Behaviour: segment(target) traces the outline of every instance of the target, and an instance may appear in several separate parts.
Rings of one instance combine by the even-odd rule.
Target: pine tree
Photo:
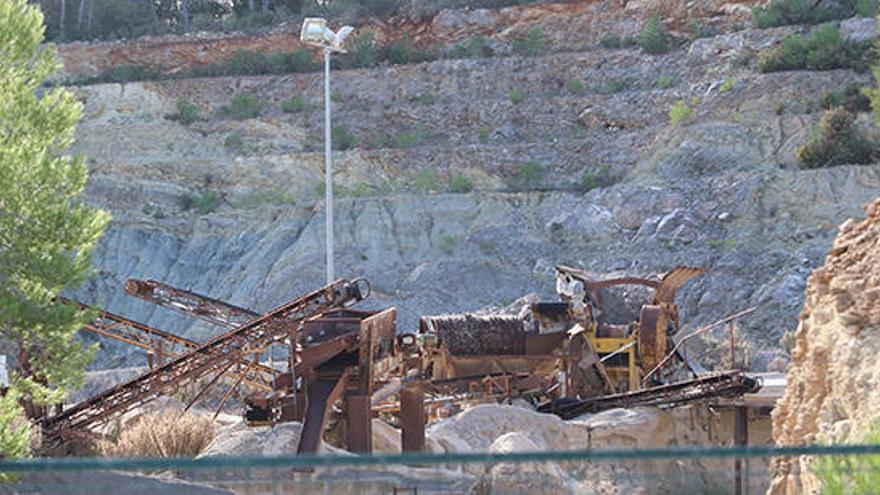
[[[1,0],[0,5],[0,176],[0,338],[21,348],[17,373],[12,376],[12,397],[20,393],[24,402],[38,405],[59,402],[67,389],[81,385],[85,366],[93,354],[93,349],[84,349],[74,336],[88,316],[75,308],[56,302],[55,297],[64,290],[77,288],[90,275],[92,254],[109,219],[107,214],[84,204],[80,196],[87,182],[87,168],[83,158],[64,154],[73,141],[75,128],[83,109],[71,93],[61,88],[51,89],[42,85],[59,67],[53,47],[41,46],[44,34],[43,19],[38,7],[26,4],[26,0]],[[4,400],[0,409],[0,431],[13,428],[9,423],[9,400]],[[13,456],[19,452],[0,453]]]

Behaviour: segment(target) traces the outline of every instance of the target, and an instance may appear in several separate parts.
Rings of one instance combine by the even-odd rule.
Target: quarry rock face
[[[815,270],[808,279],[805,304],[796,334],[786,393],[773,412],[773,435],[777,445],[805,445],[824,443],[858,442],[880,420],[880,363],[876,358],[880,343],[880,199],[866,205],[867,219],[843,222],[823,266]],[[771,494],[820,493],[822,486],[811,471],[812,458],[803,458],[776,460]]]
[[[748,342],[751,368],[784,367],[787,358],[778,340],[797,325],[807,274],[820,263],[841,221],[854,215],[880,189],[880,167],[872,165],[800,171],[794,155],[820,117],[817,98],[850,83],[873,84],[870,75],[847,70],[758,73],[753,55],[782,41],[794,28],[732,29],[746,21],[756,1],[583,1],[561,4],[533,4],[486,10],[444,10],[418,23],[402,18],[373,26],[380,44],[405,31],[416,43],[453,45],[483,34],[500,50],[493,56],[333,71],[333,122],[354,137],[348,148],[334,152],[336,266],[339,277],[366,276],[375,289],[363,309],[398,306],[398,328],[412,332],[421,316],[508,306],[527,294],[554,301],[553,267],[558,263],[583,268],[599,278],[611,275],[651,276],[684,264],[708,269],[678,294],[683,325],[693,328],[754,305],[759,310],[737,322]],[[324,279],[323,138],[323,82],[321,74],[193,78],[73,87],[85,108],[74,151],[87,156],[91,174],[86,200],[111,212],[113,220],[95,256],[96,277],[72,297],[196,341],[218,335],[222,330],[125,296],[121,290],[126,278],[152,278],[264,312],[319,286]],[[296,48],[295,26],[286,25],[255,35],[198,34],[59,46],[69,73],[90,76],[110,65],[163,63],[171,71],[224,60],[238,49]],[[656,12],[680,43],[669,53],[651,56],[637,47],[606,49],[599,44],[606,36],[631,37]],[[122,344],[103,341],[96,368],[144,365],[143,355]],[[259,116],[236,121],[222,111],[239,94],[252,95],[260,104]],[[534,27],[547,38],[543,53],[523,57],[510,44]],[[198,107],[201,119],[186,125],[170,119],[180,99]],[[694,20],[717,29],[718,35],[686,42]],[[693,108],[692,118],[670,123],[669,109],[680,101]],[[858,37],[872,36],[863,20],[848,20],[844,31]],[[714,344],[708,341],[694,352],[711,367]],[[294,95],[302,99],[301,111],[285,113],[280,104]]]

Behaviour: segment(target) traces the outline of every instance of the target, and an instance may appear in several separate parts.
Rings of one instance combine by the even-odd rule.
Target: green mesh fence
[[[764,493],[770,485],[772,466],[800,456],[809,456],[826,487],[843,486],[842,490],[827,493],[876,493],[880,486],[871,482],[880,478],[880,445],[848,445],[842,446],[715,448],[686,447],[649,450],[598,450],[563,452],[461,453],[446,454],[289,456],[252,458],[222,457],[194,459],[123,459],[61,458],[0,461],[0,472],[8,480],[0,484],[0,493],[138,494],[177,493],[211,494],[230,493],[244,494],[453,493],[719,493]],[[859,491],[859,484],[870,487],[870,491]]]

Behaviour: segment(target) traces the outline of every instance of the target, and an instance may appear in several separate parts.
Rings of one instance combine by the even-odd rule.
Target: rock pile
[[[823,266],[812,273],[808,281],[805,304],[797,332],[786,393],[774,412],[773,431],[775,442],[780,445],[799,445],[859,440],[880,417],[880,362],[875,358],[880,346],[880,223],[880,198],[866,207],[867,219],[861,222],[850,220],[843,224]],[[818,481],[810,472],[812,458],[776,460],[771,493],[817,493],[820,488]]]

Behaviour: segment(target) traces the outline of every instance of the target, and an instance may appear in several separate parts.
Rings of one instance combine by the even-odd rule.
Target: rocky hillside
[[[874,428],[879,417],[876,405],[880,403],[877,364],[873,351],[880,348],[880,269],[877,265],[877,255],[880,251],[880,199],[867,206],[867,219],[860,221],[851,220],[843,224],[823,266],[809,276],[805,306],[798,327],[786,394],[774,412],[773,434],[778,445],[810,445],[818,443],[834,444],[859,441]],[[820,485],[810,470],[812,458],[779,459],[775,467],[772,493],[820,493]]]
[[[373,283],[372,307],[397,305],[401,330],[413,329],[419,315],[505,305],[530,292],[553,298],[553,265],[562,262],[598,273],[652,274],[683,264],[708,267],[709,274],[691,283],[679,297],[688,326],[707,322],[753,304],[760,310],[740,323],[751,343],[750,360],[755,368],[783,365],[779,337],[796,326],[807,275],[820,263],[840,222],[856,213],[880,188],[880,165],[800,170],[794,155],[820,117],[818,98],[851,82],[872,85],[871,76],[849,70],[758,73],[754,54],[801,28],[747,29],[750,2],[653,2],[585,1],[484,11],[444,11],[412,33],[453,45],[482,28],[496,48],[491,56],[333,72],[333,108],[338,144],[347,140],[348,149],[336,152],[337,216],[337,270],[342,277],[365,276]],[[217,331],[125,296],[120,288],[127,277],[156,278],[259,310],[265,310],[323,283],[323,232],[322,75],[310,74],[179,79],[75,87],[86,106],[75,150],[88,155],[92,172],[88,200],[110,210],[114,219],[96,258],[97,277],[76,297],[167,330],[199,339]],[[112,51],[185,68],[196,63],[174,47],[183,42],[189,53],[222,58],[224,42],[213,35],[200,53],[197,38],[61,46],[68,74],[91,74],[109,60],[132,64],[135,60],[107,56]],[[636,34],[653,12],[660,12],[679,44],[665,55],[649,55],[638,47],[604,48],[601,40]],[[536,27],[545,32],[545,48],[528,56],[504,50],[505,40]],[[238,120],[226,107],[239,94],[252,95],[261,108],[257,117]],[[143,364],[132,350],[111,345],[98,365]],[[844,20],[841,33],[862,39],[876,36],[873,19]],[[179,99],[197,106],[201,119],[187,125],[168,119]],[[689,41],[688,30],[696,22],[716,28],[718,34]],[[669,120],[674,105],[684,114]]]

